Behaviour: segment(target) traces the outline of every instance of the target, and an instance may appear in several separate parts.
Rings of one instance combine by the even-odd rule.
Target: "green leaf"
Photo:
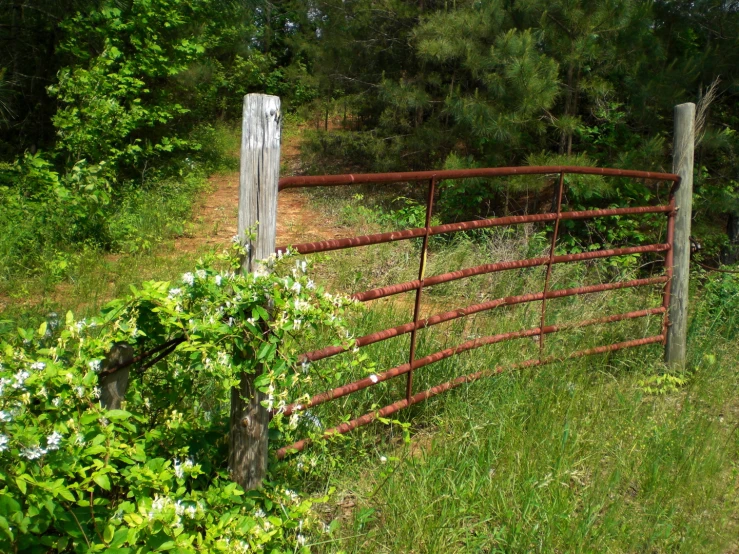
[[[25,475],[21,475],[15,479],[17,485],[22,494],[26,495],[27,489],[27,484],[25,480],[24,479]]]
[[[130,412],[123,410],[117,409],[115,410],[110,410],[106,412],[106,416],[109,420],[113,420],[126,419],[132,416]]]
[[[107,474],[99,474],[94,476],[93,475],[93,480],[102,488],[107,491],[110,491],[111,487],[110,481]]]

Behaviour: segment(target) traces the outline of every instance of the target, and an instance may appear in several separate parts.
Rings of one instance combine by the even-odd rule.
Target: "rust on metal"
[[[362,174],[324,175],[319,176],[285,177],[279,180],[279,190],[291,188],[364,184],[385,184],[403,182],[427,181],[433,178],[438,180],[493,177],[523,175],[542,175],[566,173],[634,178],[661,181],[669,181],[676,182],[680,179],[677,174],[630,170],[625,170],[606,168],[571,166],[527,166],[523,167],[511,167],[451,170]]]
[[[426,278],[424,282],[424,286],[436,285],[472,276],[508,270],[535,267],[549,264],[549,257],[542,257],[522,260],[518,260],[488,264]],[[584,261],[608,257],[614,257],[634,254],[663,252],[669,250],[669,243],[600,250],[556,256],[552,257],[552,263],[557,264],[562,263]],[[417,289],[420,284],[419,280],[407,282],[374,289],[352,295],[353,299],[363,302]]]
[[[561,361],[599,354],[651,344],[664,342],[664,335],[659,335],[602,346],[592,348],[575,352],[563,357],[552,356],[547,358],[534,359],[508,366],[500,366],[459,377],[451,381],[436,386],[412,396],[410,400],[405,398],[376,411],[371,412],[326,431],[323,436],[327,438],[335,434],[343,434],[370,423],[379,417],[386,417],[407,407],[467,383],[473,382],[483,378],[499,374],[507,369],[511,371],[549,364]],[[279,449],[276,454],[278,459],[282,459],[288,454],[301,451],[310,444],[310,439],[302,439],[288,446]]]
[[[674,260],[674,250],[671,248],[666,254],[664,262],[665,274],[667,278],[664,289],[663,296],[663,305],[665,308],[665,312],[663,320],[663,332],[666,342],[667,333],[669,325],[669,310],[673,272]],[[671,245],[674,243],[674,239],[676,212],[675,206],[676,202],[673,188],[670,197],[670,201],[669,205],[671,208],[667,215],[667,243]]]
[[[655,308],[616,314],[604,317],[549,326],[487,336],[464,342],[458,346],[445,349],[416,360],[411,363],[402,364],[382,373],[372,375],[367,377],[314,396],[308,402],[291,404],[284,408],[283,413],[288,416],[297,411],[304,410],[367,388],[373,385],[426,366],[460,353],[489,345],[511,340],[549,334],[566,330],[650,316],[665,313],[665,308],[661,306]]]
[[[425,236],[427,232],[426,228],[415,228],[404,230],[346,238],[298,244],[291,246],[281,246],[276,249],[276,253],[285,253],[289,248],[301,254],[309,254],[398,241],[411,239]],[[553,221],[557,219],[557,213],[546,213],[517,216],[510,216],[434,226],[429,228],[428,235],[435,235],[461,231],[519,224]],[[580,211],[562,212],[559,219],[568,220],[587,219],[597,217],[659,213],[669,212],[671,208],[667,205],[656,206],[619,208]]]
[[[380,331],[360,337],[355,340],[355,346],[361,347],[392,338],[410,332],[414,329],[421,329],[484,311],[490,310],[502,306],[531,302],[540,301],[544,298],[544,293],[530,293],[522,295],[518,295],[495,299],[481,303],[431,316],[427,318]],[[640,279],[548,291],[547,298],[560,298],[578,295],[666,283],[667,276]],[[300,357],[301,361],[316,361],[347,351],[344,346],[330,346],[304,354]]]
[[[289,177],[280,180],[279,189],[369,183],[413,182],[428,181],[425,227],[302,244],[291,247],[300,254],[307,254],[416,238],[423,238],[417,279],[354,294],[353,299],[366,301],[415,290],[413,321],[360,337],[354,343],[361,347],[405,334],[411,333],[408,362],[385,371],[315,395],[306,404],[291,404],[279,412],[288,415],[358,391],[403,374],[407,374],[405,398],[326,431],[325,436],[346,432],[461,385],[510,369],[522,369],[580,357],[665,341],[669,323],[668,310],[672,278],[675,208],[674,194],[681,182],[676,174],[570,166],[532,166],[526,167],[304,177]],[[440,180],[507,176],[513,175],[536,175],[559,176],[555,190],[556,210],[551,213],[510,216],[431,226],[436,186]],[[548,255],[536,258],[492,263],[429,277],[425,277],[429,237],[446,233],[539,222],[555,222]],[[609,249],[555,256],[561,221],[658,213],[667,215],[667,243]],[[427,287],[476,275],[546,265],[546,275],[542,292],[500,298],[419,319],[423,290]],[[562,212],[565,177],[567,173],[623,177],[673,182],[668,205],[600,209]],[[499,307],[541,301],[540,327],[481,337],[416,359],[417,330]],[[539,336],[539,358],[462,376],[413,395],[413,374],[415,370],[466,351],[505,341]],[[552,267],[556,264],[651,252],[665,252],[665,274],[661,276],[554,290],[550,290]],[[662,303],[657,307],[580,321],[546,325],[547,301],[550,299],[658,284],[664,285]],[[562,357],[544,356],[545,335],[560,331],[662,314],[661,334],[573,352]],[[330,346],[302,355],[301,360],[317,361],[347,351],[343,346]],[[302,450],[310,441],[302,440],[277,451],[278,459],[290,452]],[[278,247],[277,253],[286,251],[288,247]]]
[[[424,285],[424,278],[428,252],[428,243],[433,206],[433,201],[436,183],[436,178],[434,177],[429,180],[429,187],[427,197],[425,220],[425,232],[422,245],[419,269],[418,285],[416,291],[413,314],[413,327],[411,328],[409,362],[411,370],[407,374],[406,393],[406,397],[409,402],[412,394],[413,372],[413,367],[416,351],[416,341],[417,325],[420,313],[420,308],[422,292]]]

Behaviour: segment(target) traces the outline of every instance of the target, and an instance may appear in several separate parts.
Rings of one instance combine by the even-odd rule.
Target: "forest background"
[[[208,175],[227,169],[233,182],[243,95],[253,92],[279,95],[283,108],[284,170],[299,149],[302,174],[559,164],[670,171],[674,105],[695,101],[699,116],[694,183],[693,232],[703,245],[702,260],[715,265],[739,260],[739,80],[739,2],[714,0],[281,0],[0,0],[0,457],[0,550],[17,552],[258,551],[392,552],[545,551],[734,551],[737,547],[739,452],[736,361],[739,330],[739,279],[693,267],[688,368],[675,372],[661,363],[661,348],[492,379],[354,433],[351,439],[272,466],[262,489],[245,491],[232,482],[227,461],[230,389],[255,350],[311,390],[406,362],[400,348],[368,349],[341,366],[284,363],[276,356],[327,336],[307,330],[311,321],[338,322],[318,282],[343,291],[370,287],[371,278],[399,279],[418,247],[409,241],[331,260],[328,280],[320,267],[309,281],[302,261],[256,284],[255,276],[235,276],[224,259],[195,262],[194,251],[166,252],[156,244],[188,234],[198,200],[210,196]],[[440,183],[434,222],[549,210],[551,181],[501,178]],[[409,186],[380,195],[331,192],[291,197],[313,216],[368,233],[424,225],[424,205]],[[430,273],[548,252],[547,227],[537,226],[517,234],[479,234],[431,244]],[[655,204],[661,191],[627,179],[567,176],[565,209]],[[123,411],[100,406],[99,373],[116,341],[150,352],[166,343],[170,357],[136,370]],[[655,242],[660,223],[620,221],[566,229],[557,247],[568,252]],[[357,399],[358,405],[330,404],[299,423],[272,426],[269,445],[287,444],[297,431],[320,435],[322,426],[398,398],[390,382]],[[535,289],[541,279],[523,270],[515,277],[436,289],[429,298],[438,311],[468,304],[470,298],[503,297]],[[415,386],[431,385],[520,356],[530,341],[423,372]],[[547,308],[564,320],[632,310],[655,298],[644,293]],[[580,266],[554,276],[566,286],[652,271],[633,255],[612,265]],[[270,321],[264,306],[277,285],[295,308],[268,346],[254,320]],[[359,335],[398,324],[401,302],[351,315],[352,329]],[[475,332],[501,333],[532,325],[525,312],[478,321]],[[459,328],[418,343],[433,352],[470,329]],[[308,301],[316,304],[305,324],[296,311]],[[593,346],[603,337],[589,333],[573,337]],[[623,339],[608,329],[603,344]],[[192,340],[174,339],[186,327]],[[570,345],[548,343],[562,354]],[[635,325],[627,336],[647,332]]]
[[[320,172],[475,167],[552,163],[669,170],[673,105],[712,98],[696,157],[695,218],[709,255],[732,263],[739,236],[737,68],[739,64],[739,3],[730,1],[504,0],[290,0],[285,2],[192,0],[1,0],[0,11],[0,281],[6,286],[20,277],[43,273],[53,280],[63,279],[74,249],[145,250],[157,238],[136,226],[133,215],[152,198],[182,195],[191,175],[213,161],[219,124],[239,120],[243,94],[259,91],[281,96],[286,113],[315,127],[307,149],[321,156]],[[452,184],[442,194],[441,215],[446,219],[510,209],[508,203],[496,206],[491,183]],[[572,189],[568,203],[613,204],[645,200],[649,191],[637,187],[604,189],[593,185]],[[332,117],[343,122],[342,129],[328,128]]]

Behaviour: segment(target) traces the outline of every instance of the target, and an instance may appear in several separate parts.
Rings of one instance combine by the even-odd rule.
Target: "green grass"
[[[316,552],[697,552],[733,552],[737,547],[739,427],[739,376],[736,371],[739,330],[733,316],[739,294],[739,283],[704,288],[695,276],[689,364],[684,372],[669,371],[662,362],[662,346],[653,345],[503,374],[466,385],[395,414],[396,424],[373,423],[337,440],[310,448],[283,469],[285,477],[304,489],[320,492],[336,486],[332,499],[325,507],[325,519],[340,522],[331,537],[316,540]],[[336,289],[354,291],[415,278],[418,245],[405,242],[327,254],[316,271]],[[539,255],[547,247],[530,228],[433,245],[427,275],[494,261]],[[530,269],[477,277],[437,287],[424,293],[426,315],[499,297],[541,290],[544,269]],[[475,337],[539,326],[539,302],[482,313],[471,322],[459,320],[419,332],[419,357]],[[415,371],[414,392],[480,369],[504,366],[538,355],[537,341],[521,339],[473,350]],[[616,291],[549,301],[547,323],[574,321],[660,305],[660,287]],[[563,357],[574,350],[661,333],[660,316],[547,335],[545,353]],[[310,410],[327,427],[338,424],[349,414],[354,418],[404,397],[405,377],[400,377]],[[636,265],[615,266],[602,262],[555,266],[551,289],[646,276]],[[378,301],[352,322],[357,336],[412,320],[412,293],[397,301]],[[407,362],[407,335],[362,349],[376,366],[356,369],[345,382]],[[333,208],[338,217],[353,218],[361,234],[376,229],[369,215],[339,208],[338,200]],[[410,424],[411,442],[406,446],[398,423]],[[326,387],[317,384],[293,394],[314,393]],[[298,461],[308,471],[292,473]]]
[[[337,440],[313,447],[277,469],[274,476],[309,494],[336,488],[328,504],[317,507],[327,523],[336,520],[332,534],[314,538],[313,551],[322,553],[573,552],[735,552],[739,530],[739,432],[739,377],[735,368],[739,350],[739,284],[730,276],[694,282],[688,369],[672,373],[661,362],[661,346],[650,346],[499,375],[455,389],[394,415],[392,424],[373,423]],[[0,316],[11,327],[71,308],[82,315],[97,311],[108,299],[125,294],[129,285],[147,279],[169,280],[191,268],[198,253],[176,251],[174,237],[186,232],[192,202],[201,186],[177,188],[171,196],[142,193],[130,197],[116,217],[116,226],[130,229],[130,244],[113,255],[94,247],[64,250],[70,262],[56,274],[49,268],[24,279],[2,283],[7,306]],[[334,290],[349,292],[416,278],[419,243],[407,241],[317,256],[316,278]],[[426,274],[431,275],[484,263],[541,255],[548,248],[544,235],[533,226],[504,229],[432,242]],[[424,291],[424,316],[507,295],[541,290],[544,269],[538,268],[474,277]],[[419,357],[475,337],[539,326],[540,302],[495,310],[419,332]],[[473,350],[415,371],[414,392],[465,374],[537,356],[537,341],[521,339]],[[659,287],[597,294],[548,302],[548,323],[577,320],[659,305]],[[548,335],[545,352],[563,357],[572,350],[659,333],[658,316]],[[314,192],[305,195],[324,216],[358,234],[378,231],[377,211],[398,209],[388,197],[373,205],[350,194]],[[404,376],[311,410],[326,428],[404,397]],[[551,288],[562,288],[643,275],[637,266],[598,263],[556,266]],[[411,292],[397,299],[376,301],[351,322],[357,336],[411,320]],[[346,382],[408,361],[407,335],[364,348],[374,367],[357,367],[342,377]],[[310,389],[290,391],[293,395],[325,388],[316,382]],[[411,442],[405,445],[402,425],[409,426]],[[321,336],[303,347],[321,346]],[[681,380],[656,381],[665,374]],[[309,471],[296,470],[299,460]]]

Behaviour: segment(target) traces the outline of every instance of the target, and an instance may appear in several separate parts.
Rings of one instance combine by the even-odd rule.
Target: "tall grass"
[[[303,472],[291,477],[318,491],[337,487],[325,517],[339,522],[332,536],[313,545],[316,552],[697,552],[728,552],[737,547],[739,412],[737,397],[737,330],[730,306],[739,301],[739,287],[735,284],[708,295],[702,290],[694,294],[689,367],[681,373],[663,366],[661,345],[649,346],[513,372],[465,385],[392,416],[410,427],[411,444],[404,444],[398,426],[375,423],[297,456]],[[415,278],[418,245],[406,242],[328,254],[317,271],[337,289],[353,291]],[[495,261],[539,255],[548,247],[531,227],[435,245],[429,257],[428,275]],[[424,316],[508,295],[542,290],[543,268],[500,273],[447,284],[424,291]],[[418,358],[475,337],[539,326],[540,302],[498,309],[419,332]],[[537,357],[540,345],[534,339],[518,339],[465,353],[414,371],[414,393],[461,375]],[[608,292],[548,301],[547,324],[581,320],[660,305],[661,287]],[[571,351],[661,333],[661,318],[657,316],[547,335],[544,352],[564,358]],[[312,409],[325,428],[401,399],[405,394],[405,377],[400,377]],[[604,261],[554,266],[551,289],[644,276],[647,269],[628,263],[614,266]],[[357,336],[412,320],[412,292],[403,299],[376,301],[352,322]],[[408,335],[364,348],[375,365],[345,376],[347,381],[408,362]],[[365,233],[374,224],[356,210],[348,213]]]

